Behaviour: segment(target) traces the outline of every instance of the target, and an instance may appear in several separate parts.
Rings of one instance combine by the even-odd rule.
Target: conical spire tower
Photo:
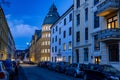
[[[48,24],[54,24],[56,20],[60,17],[58,11],[57,13],[57,9],[54,3],[53,3],[50,8],[49,11],[45,17],[44,22],[43,20],[43,25]]]

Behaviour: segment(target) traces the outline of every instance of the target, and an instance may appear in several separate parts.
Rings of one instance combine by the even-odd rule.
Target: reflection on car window
[[[118,70],[111,66],[104,66],[103,69],[104,71],[109,72],[114,72],[114,73],[118,72]]]

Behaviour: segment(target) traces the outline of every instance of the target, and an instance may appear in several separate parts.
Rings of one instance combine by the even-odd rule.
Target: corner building
[[[120,65],[120,25],[120,17],[119,0],[74,0],[74,37],[74,57],[73,61],[79,63],[89,63],[104,64],[108,64],[112,65],[117,68],[119,69]]]
[[[51,29],[51,47],[50,45],[51,49],[51,61],[54,62],[63,61],[67,62],[72,63],[72,37],[73,39],[72,35],[73,21],[73,5],[57,20],[52,26]]]
[[[51,27],[56,21],[59,17],[59,14],[58,14],[56,6],[53,4],[55,3],[53,3],[44,19],[42,26],[42,28],[40,32],[39,33],[40,37],[36,35],[36,38],[35,35],[33,36],[32,43],[30,47],[31,62],[32,61],[36,62],[43,61],[50,61],[50,41],[51,33],[50,35],[51,29]]]

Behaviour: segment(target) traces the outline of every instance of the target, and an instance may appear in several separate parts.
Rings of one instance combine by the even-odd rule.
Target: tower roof
[[[44,22],[43,20],[43,25],[48,24],[52,24],[60,17],[57,11],[57,9],[55,5],[53,4],[55,3],[53,3],[49,10],[49,11],[45,17]]]

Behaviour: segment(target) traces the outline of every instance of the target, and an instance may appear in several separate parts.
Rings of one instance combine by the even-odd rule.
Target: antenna
[[[0,8],[3,4],[4,5],[9,7],[10,6],[10,2],[5,0],[0,0]]]

